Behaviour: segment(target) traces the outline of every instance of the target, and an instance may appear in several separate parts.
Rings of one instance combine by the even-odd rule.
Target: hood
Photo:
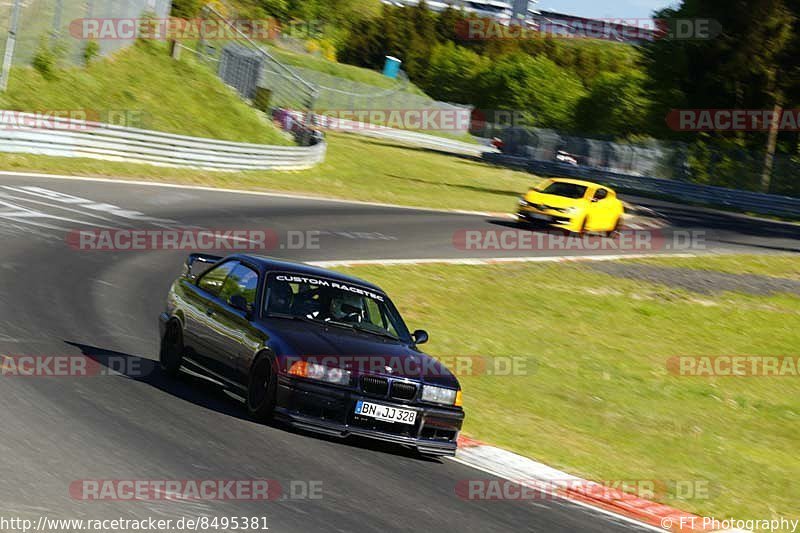
[[[525,196],[525,200],[531,203],[544,204],[552,207],[563,208],[581,206],[585,204],[586,200],[582,198],[576,199],[542,193],[531,189]]]
[[[426,383],[454,388],[459,388],[458,381],[449,369],[430,356],[402,342],[337,326],[281,319],[267,319],[261,322],[270,333],[270,345],[290,367],[292,358],[300,358],[330,366],[336,366],[349,370],[355,374],[378,374],[390,377],[408,378]]]

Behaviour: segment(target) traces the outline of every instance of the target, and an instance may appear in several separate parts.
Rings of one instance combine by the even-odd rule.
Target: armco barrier
[[[332,118],[325,115],[315,115],[315,124],[323,128],[377,138],[387,139],[442,152],[461,154],[479,157],[484,153],[497,152],[496,148],[482,144],[474,144],[434,135],[382,126],[339,118]]]
[[[484,154],[487,161],[510,166],[520,166],[525,160],[525,168],[536,175],[568,177],[598,182],[620,190],[632,192],[645,196],[665,197],[692,203],[731,208],[747,212],[794,218],[800,218],[800,198],[746,191],[680,181],[622,174],[586,167],[552,162],[531,160],[498,154]]]
[[[192,137],[113,125],[26,114],[8,111],[0,111],[0,151],[66,157],[79,157],[176,167],[186,167],[216,170],[295,170],[309,168],[323,161],[326,153],[326,143],[320,143],[310,147],[261,145]]]

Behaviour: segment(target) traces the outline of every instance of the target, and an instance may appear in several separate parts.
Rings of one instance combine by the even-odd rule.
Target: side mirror
[[[240,294],[234,294],[229,298],[229,303],[232,307],[236,309],[244,312],[249,314],[250,309],[248,304],[245,298]]]
[[[417,330],[413,332],[412,337],[416,345],[417,344],[423,344],[427,342],[429,338],[428,333],[424,330]]]

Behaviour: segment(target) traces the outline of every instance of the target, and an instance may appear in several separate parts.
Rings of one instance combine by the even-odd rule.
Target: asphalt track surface
[[[644,529],[613,517],[560,500],[474,502],[461,500],[454,491],[459,481],[492,477],[451,460],[427,460],[404,448],[367,441],[322,438],[248,420],[240,403],[216,386],[191,375],[171,382],[151,363],[157,356],[157,315],[163,308],[166,289],[181,269],[185,251],[83,251],[66,244],[71,230],[105,227],[126,229],[205,228],[275,229],[282,242],[286,231],[323,231],[318,246],[303,250],[277,247],[269,254],[299,260],[499,256],[498,251],[464,252],[453,245],[453,234],[464,229],[507,229],[508,221],[465,215],[325,201],[114,183],[0,176],[0,355],[88,355],[99,361],[129,361],[129,376],[81,377],[4,377],[0,383],[2,434],[0,438],[0,516],[30,518],[154,518],[262,516],[272,531],[376,531],[399,530],[455,531],[617,532]],[[275,479],[286,491],[297,486],[297,497],[270,501],[81,501],[70,496],[69,484],[82,479],[168,480]],[[657,205],[675,226],[713,230],[708,246],[737,251],[800,251],[800,227],[770,222],[756,222],[725,215],[678,210],[673,213]],[[322,498],[302,499],[303,482],[316,482]],[[502,254],[557,255],[552,251],[515,251]]]

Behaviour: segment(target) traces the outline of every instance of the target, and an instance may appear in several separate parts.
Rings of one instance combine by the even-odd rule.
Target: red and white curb
[[[597,483],[574,476],[514,453],[461,435],[457,454],[452,460],[536,491],[546,491],[548,495],[557,497],[654,531],[691,532],[702,531],[707,533],[715,530],[704,528],[702,517],[658,503]],[[750,533],[743,530],[726,530],[725,533]]]

